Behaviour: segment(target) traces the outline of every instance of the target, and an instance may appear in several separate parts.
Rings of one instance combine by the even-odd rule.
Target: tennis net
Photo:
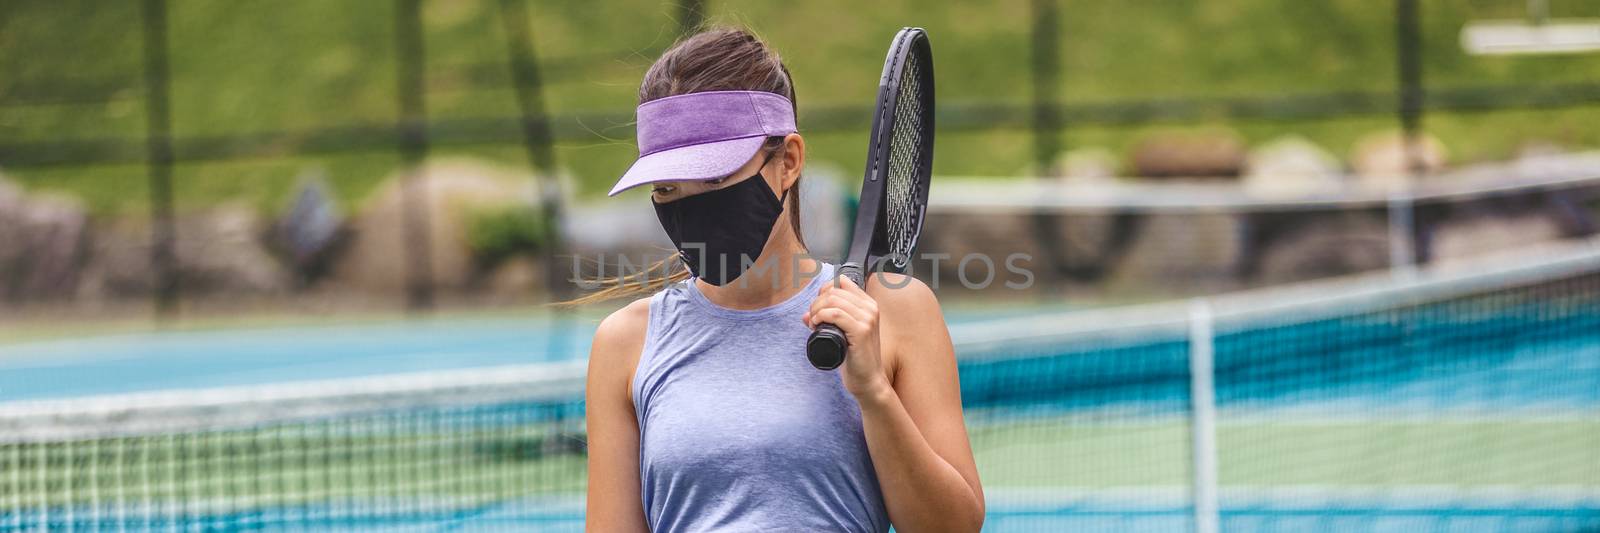
[[[53,401],[0,404],[0,530],[294,529],[299,530],[404,529],[468,524],[470,529],[581,528],[584,463],[582,364],[561,364],[322,382]]]
[[[1228,295],[1206,300],[955,324],[968,428],[988,496],[991,531],[1105,531],[1240,530],[1570,530],[1600,527],[1600,242],[1585,242],[1417,271],[1411,280],[1377,275]],[[0,530],[210,529],[393,530],[418,528],[580,530],[585,482],[581,362],[405,376],[55,401],[0,402]]]
[[[1229,295],[1203,300],[976,324],[954,328],[960,342],[963,401],[990,504],[989,528],[1001,531],[1345,530],[1568,531],[1600,527],[1600,245],[1589,242],[1429,269],[1408,280],[1384,274]],[[1207,379],[1197,381],[1195,370],[1208,367]]]

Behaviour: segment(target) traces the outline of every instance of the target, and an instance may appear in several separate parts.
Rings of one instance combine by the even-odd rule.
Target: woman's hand
[[[858,399],[865,398],[890,390],[891,386],[883,371],[879,330],[879,312],[877,302],[847,277],[838,276],[835,283],[825,283],[802,319],[808,327],[815,328],[822,323],[832,323],[843,331],[849,343],[841,377],[847,390]]]

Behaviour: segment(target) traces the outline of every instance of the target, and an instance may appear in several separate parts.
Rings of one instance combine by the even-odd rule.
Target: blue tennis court
[[[0,345],[0,398],[11,400],[62,398],[147,391],[252,385],[551,362],[586,357],[594,326],[593,319],[552,319],[537,315],[525,318],[454,319],[330,326],[126,334]]]
[[[354,324],[168,332],[143,332],[0,344],[0,399],[15,401],[166,390],[252,385],[529,364],[586,358],[598,316],[560,317],[538,314],[519,317],[485,318],[458,318]],[[949,318],[953,324],[993,318],[993,311],[954,311]]]

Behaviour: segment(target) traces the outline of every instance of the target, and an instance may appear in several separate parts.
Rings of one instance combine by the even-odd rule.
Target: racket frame
[[[885,199],[894,128],[897,118],[894,112],[899,99],[905,61],[918,60],[914,53],[927,60],[919,66],[917,74],[925,80],[926,101],[933,102],[933,67],[930,47],[925,30],[917,27],[904,27],[897,33],[888,52],[880,78],[875,110],[870,131],[870,143],[852,238],[837,275],[849,279],[864,290],[866,274],[874,270],[907,271],[911,257],[887,257],[888,245],[885,238],[886,203]],[[821,324],[807,341],[807,356],[818,369],[830,370],[842,364],[847,343],[842,333],[833,324]],[[916,171],[923,181],[918,188],[917,210],[910,250],[914,250],[925,214],[932,159],[933,112],[930,108],[925,113],[927,139],[922,145]]]
[[[919,53],[924,57],[931,57],[925,31],[916,27],[905,27],[898,32],[888,52],[879,84],[877,103],[870,132],[871,143],[869,147],[856,220],[849,247],[842,266],[854,265],[855,275],[851,279],[859,285],[867,269],[876,270],[888,251],[883,239],[886,204],[885,199],[889,157],[892,151],[892,140],[896,118],[894,111],[898,101],[904,62],[913,58],[913,53]],[[920,188],[915,225],[919,230],[914,233],[920,236],[920,227],[925,214],[928,189],[925,182]],[[933,67],[930,59],[917,73],[929,81],[925,86],[929,94],[926,100],[933,101]],[[932,153],[924,153],[919,159],[918,175],[926,177],[931,170]],[[907,264],[890,265],[893,271],[903,272]],[[931,152],[932,141],[924,143]],[[932,123],[931,111],[927,122]],[[915,249],[915,236],[911,248]],[[898,258],[906,262],[911,258]]]

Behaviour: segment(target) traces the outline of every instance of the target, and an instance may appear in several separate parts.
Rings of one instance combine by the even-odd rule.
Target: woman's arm
[[[897,275],[873,276],[866,293],[845,279],[838,288],[829,283],[807,317],[808,323],[827,320],[839,326],[851,343],[843,378],[860,405],[867,443],[890,516],[897,531],[916,533],[932,531],[979,531],[983,522],[985,502],[962,415],[958,377],[953,347],[935,297],[927,286],[916,279]],[[885,372],[885,362],[893,366],[893,373]]]
[[[586,527],[589,532],[648,532],[640,495],[638,427],[630,392],[631,379],[643,345],[648,316],[649,300],[641,299],[610,315],[599,325],[592,344],[586,383],[586,413],[589,481],[587,497]]]

